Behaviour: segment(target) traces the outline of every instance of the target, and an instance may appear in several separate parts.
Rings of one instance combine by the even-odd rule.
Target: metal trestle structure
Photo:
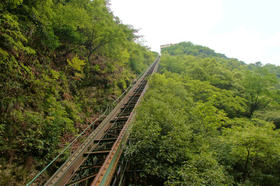
[[[88,137],[83,143],[56,172],[44,185],[104,185],[116,184],[111,182],[123,150],[127,142],[129,136],[131,125],[130,126],[135,114],[135,109],[147,88],[147,77],[157,71],[159,60],[159,56],[154,63],[149,68],[135,84],[125,96],[112,111],[98,126]],[[121,170],[117,171],[121,173]]]

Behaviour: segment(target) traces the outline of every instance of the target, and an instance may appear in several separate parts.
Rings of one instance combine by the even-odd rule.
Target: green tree
[[[272,100],[271,95],[276,83],[277,83],[276,78],[274,75],[269,74],[265,72],[263,74],[260,70],[260,72],[245,72],[244,78],[242,82],[242,84],[244,88],[244,97],[245,97],[247,101],[248,109],[247,116],[251,118],[255,111],[261,108],[264,108],[269,105],[269,104]]]
[[[279,174],[279,158],[280,153],[279,148],[280,145],[279,140],[279,131],[273,130],[273,126],[269,123],[261,122],[254,122],[257,123],[261,123],[257,126],[251,122],[247,122],[242,126],[236,126],[231,129],[224,129],[224,135],[221,139],[221,144],[222,143],[226,146],[221,155],[225,162],[231,166],[229,167],[234,167],[234,170],[230,170],[233,175],[238,182],[249,182],[254,183],[260,185],[278,185],[279,181],[277,174]]]

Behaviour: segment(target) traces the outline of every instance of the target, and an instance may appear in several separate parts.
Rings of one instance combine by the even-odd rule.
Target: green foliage
[[[258,70],[257,72],[246,72],[243,79],[242,84],[245,90],[245,95],[249,109],[248,116],[251,117],[255,111],[261,108],[264,109],[273,100],[271,97],[272,92],[276,90],[274,88],[277,84],[278,83],[275,75],[274,74],[270,74],[265,71]]]
[[[23,35],[20,29],[19,24],[17,20],[17,17],[13,15],[8,13],[5,13],[0,15],[0,23],[1,25],[0,30],[1,34],[0,39],[0,43],[2,47],[1,51],[1,55],[6,56],[8,51],[13,52],[14,52],[16,58],[17,56],[18,58],[18,52],[25,52],[28,54],[33,54],[36,52],[29,47],[24,46],[24,45],[27,41],[26,37]]]
[[[279,159],[280,153],[279,149],[280,145],[279,140],[279,131],[273,130],[273,126],[269,123],[265,123],[261,126],[257,126],[252,122],[248,122],[242,126],[237,126],[230,129],[224,129],[224,135],[221,139],[221,143],[226,146],[219,150],[226,148],[226,152],[220,152],[225,156],[221,157],[223,162],[225,162],[233,167],[236,167],[237,169],[230,170],[234,176],[236,180],[242,182],[242,181],[254,183],[258,185],[277,185],[279,182]]]
[[[208,154],[204,152],[198,155],[195,155],[182,166],[178,171],[178,175],[175,176],[177,177],[171,177],[167,183],[167,185],[210,185],[214,186],[223,185],[230,185],[234,182],[230,176],[226,175],[223,166],[219,165],[218,161],[210,154]],[[178,177],[180,178],[182,179],[178,179]]]
[[[207,103],[195,102],[192,99],[187,87],[185,87],[183,82],[178,82],[172,78],[167,78],[163,75],[155,75],[150,84],[150,88],[146,95],[141,107],[138,110],[136,121],[132,136],[138,139],[136,143],[128,149],[127,153],[133,157],[136,167],[143,164],[146,174],[157,176],[164,180],[169,178],[173,180],[175,175],[179,174],[182,164],[191,158],[192,158],[192,154],[200,154],[205,147],[201,147],[200,144],[209,140],[211,136],[213,136],[226,118],[223,112],[218,112],[216,108]],[[179,182],[183,183],[185,179],[181,178]],[[145,151],[145,155],[141,153]]]
[[[67,58],[68,65],[72,68],[74,68],[72,69],[80,72],[84,70],[82,69],[85,64],[86,63],[82,60],[80,60],[76,55],[72,60],[68,60]]]
[[[167,53],[174,56],[183,55],[188,55],[204,57],[215,57],[228,58],[223,54],[215,53],[215,51],[209,48],[203,46],[195,45],[190,42],[182,42],[177,44],[166,48],[163,48],[162,53],[165,54]]]
[[[108,8],[107,0],[73,0],[69,1],[63,0],[47,0],[43,1],[25,0],[2,0],[0,4],[0,89],[0,151],[1,155],[0,162],[0,185],[23,185],[53,158],[55,157],[62,147],[91,121],[104,111],[108,103],[113,102],[132,81],[139,74],[148,67],[156,57],[147,47],[141,46],[134,41],[136,37],[136,31],[130,26],[122,24],[118,18],[114,16]]]
[[[20,5],[22,4],[23,0],[3,0],[1,4],[0,5],[0,10],[3,10],[4,8],[11,9],[15,8]]]
[[[263,66],[258,63],[254,65],[247,65],[234,59],[230,59],[209,49],[199,46],[195,46],[190,43],[180,43],[164,49],[160,65],[160,74],[156,74],[149,80],[149,88],[138,110],[132,133],[132,142],[125,152],[132,166],[137,170],[144,170],[138,175],[142,181],[133,183],[138,184],[153,183],[152,178],[168,185],[280,185],[279,166],[280,149],[279,130],[275,128],[275,124],[279,127],[279,78],[276,66]]]

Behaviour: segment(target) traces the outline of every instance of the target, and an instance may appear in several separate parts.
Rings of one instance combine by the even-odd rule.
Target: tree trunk
[[[245,181],[247,179],[248,175],[248,166],[250,155],[250,149],[247,149],[247,154],[246,161],[244,167],[243,177],[243,181]]]

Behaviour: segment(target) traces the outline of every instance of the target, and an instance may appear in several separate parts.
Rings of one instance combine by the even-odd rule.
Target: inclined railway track
[[[136,107],[147,88],[147,77],[157,71],[159,60],[159,56],[154,63],[149,68],[135,84],[126,95],[103,121],[97,127],[68,159],[45,184],[46,185],[110,185],[114,175],[116,176],[120,171],[115,172],[120,157],[128,139],[131,126],[130,124],[134,117]],[[117,179],[113,179],[113,183],[116,183]]]

